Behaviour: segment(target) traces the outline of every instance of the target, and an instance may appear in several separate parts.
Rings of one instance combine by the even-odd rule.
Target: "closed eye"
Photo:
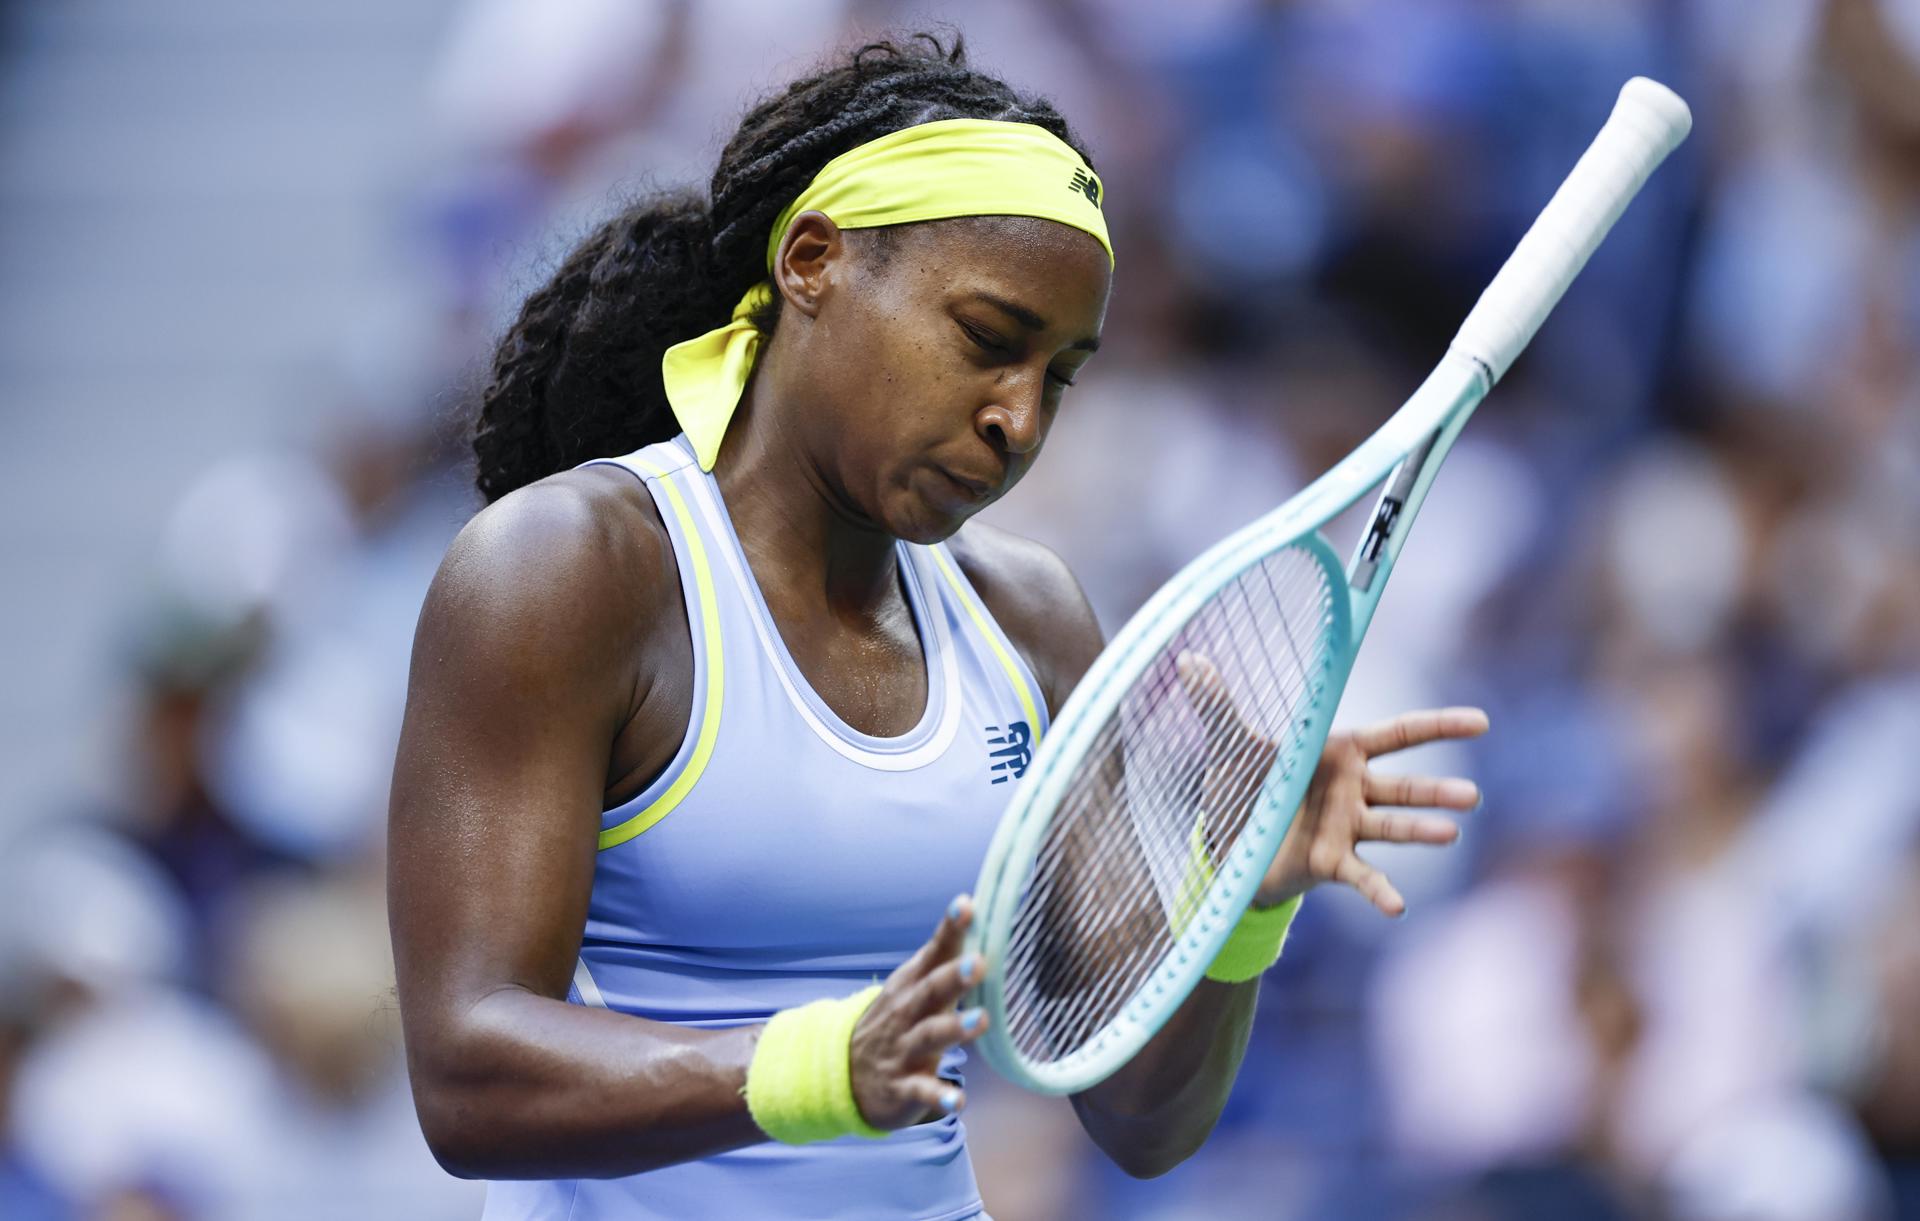
[[[995,356],[1004,357],[1011,354],[1007,346],[998,340],[997,336],[965,320],[956,320],[963,330],[974,344],[985,352]],[[1069,387],[1075,384],[1074,379],[1049,370],[1047,374],[1048,379],[1062,387]]]
[[[969,322],[962,320],[958,323],[971,340],[982,350],[995,355],[1006,355],[1010,350],[991,333]]]

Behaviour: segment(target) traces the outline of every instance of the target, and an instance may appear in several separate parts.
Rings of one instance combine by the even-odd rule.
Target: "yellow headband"
[[[821,211],[844,230],[977,215],[1031,216],[1060,222],[1092,234],[1114,257],[1102,213],[1100,180],[1070,146],[1040,126],[992,120],[957,119],[932,122],[895,131],[846,152],[828,162],[773,224],[766,255],[769,274],[789,224],[804,211]],[[725,326],[668,348],[661,362],[666,393],[676,417],[693,444],[701,469],[712,470],[727,426],[751,373],[761,337],[750,318],[773,300],[773,286],[768,279],[748,289]]]

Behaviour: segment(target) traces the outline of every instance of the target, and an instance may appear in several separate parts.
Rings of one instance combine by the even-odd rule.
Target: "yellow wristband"
[[[1280,957],[1288,931],[1300,904],[1302,896],[1297,896],[1271,908],[1248,907],[1205,973],[1206,978],[1225,983],[1240,983],[1256,978],[1274,965]]]
[[[752,1119],[771,1139],[790,1144],[802,1144],[855,1134],[876,1139],[889,1134],[866,1123],[851,1091],[850,1042],[854,1026],[882,989],[877,984],[851,996],[814,1002],[776,1013],[766,1025],[750,1062],[744,1093]]]

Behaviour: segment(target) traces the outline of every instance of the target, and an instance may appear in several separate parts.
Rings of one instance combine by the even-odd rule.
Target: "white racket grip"
[[[1645,77],[1634,77],[1623,87],[1609,119],[1465,319],[1451,348],[1484,364],[1494,382],[1501,379],[1650,174],[1689,133],[1693,121],[1687,104],[1668,88]]]

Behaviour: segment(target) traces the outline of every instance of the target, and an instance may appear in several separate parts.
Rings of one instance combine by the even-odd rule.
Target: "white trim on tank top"
[[[592,976],[583,954],[577,958],[573,979],[574,987],[580,996],[582,1004],[591,1007],[608,1008],[603,995]]]
[[[908,545],[897,550],[908,559],[912,570],[904,573],[921,625],[918,634],[924,656],[929,643],[939,655],[940,681],[935,684],[931,665],[927,665],[929,706],[920,723],[902,737],[913,737],[923,726],[935,698],[941,700],[940,719],[931,736],[909,751],[868,750],[848,735],[881,741],[848,726],[837,716],[838,727],[829,725],[814,709],[808,695],[826,705],[811,688],[803,694],[796,682],[798,667],[774,629],[758,585],[747,572],[738,540],[728,518],[721,517],[720,498],[709,477],[694,465],[688,483],[702,515],[723,554],[767,660],[799,716],[824,743],[849,760],[882,771],[907,771],[926,766],[943,755],[956,737],[964,701],[960,697],[957,651],[947,625],[946,600],[938,584],[928,580],[916,549]]]

